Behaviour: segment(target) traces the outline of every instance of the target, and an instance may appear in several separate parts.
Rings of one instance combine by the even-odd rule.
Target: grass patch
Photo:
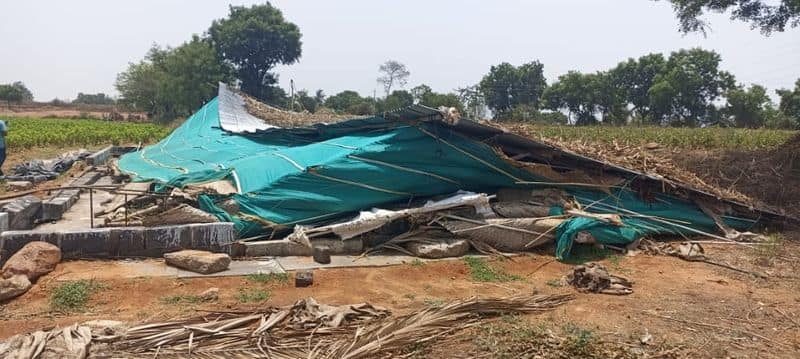
[[[81,309],[85,307],[92,294],[98,290],[106,288],[106,285],[94,281],[86,280],[79,280],[77,281],[71,281],[63,283],[56,287],[51,294],[50,303],[52,308],[59,311],[71,311]]]
[[[596,339],[595,336],[591,330],[585,329],[573,324],[568,324],[563,327],[564,331],[567,335],[564,345],[565,351],[577,357],[586,357],[591,355],[593,351],[591,347],[595,343]]]
[[[784,239],[782,234],[778,233],[774,233],[766,235],[766,240],[752,247],[752,253],[755,263],[762,266],[773,266],[775,257],[782,251]]]
[[[551,279],[546,282],[547,285],[555,288],[562,287],[563,287],[563,284],[561,280],[559,279]]]
[[[185,303],[186,304],[195,304],[205,301],[202,297],[195,295],[177,295],[173,296],[169,296],[160,298],[160,303],[172,305]]]
[[[251,282],[262,283],[287,283],[289,280],[289,273],[256,273],[254,274],[248,274],[246,277],[247,280]]]
[[[418,258],[416,258],[410,262],[410,265],[414,267],[421,267],[426,265],[426,263]]]
[[[235,298],[241,303],[263,302],[267,300],[271,297],[271,293],[265,289],[255,288],[241,289],[235,294]]]
[[[472,280],[480,282],[506,282],[519,280],[523,279],[520,276],[507,274],[504,270],[495,267],[485,262],[482,258],[468,256],[463,259],[469,269]]]
[[[443,306],[444,304],[444,300],[439,298],[426,298],[423,303],[427,306],[434,308],[438,308]]]

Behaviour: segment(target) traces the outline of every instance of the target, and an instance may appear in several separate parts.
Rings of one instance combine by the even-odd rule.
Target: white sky
[[[628,57],[698,46],[721,53],[724,69],[732,72],[739,82],[763,84],[772,94],[774,89],[791,87],[800,74],[800,27],[766,37],[746,24],[730,21],[726,15],[709,15],[712,27],[707,39],[698,34],[682,35],[677,30],[677,21],[668,2],[644,0],[563,0],[429,1],[339,0],[335,1],[280,0],[271,2],[283,11],[286,18],[299,26],[303,35],[303,54],[299,63],[277,68],[283,86],[288,89],[289,79],[294,79],[298,89],[322,89],[329,95],[349,88],[370,96],[375,88],[378,65],[388,59],[400,60],[412,71],[408,88],[424,82],[435,90],[445,92],[478,82],[491,65],[506,61],[516,65],[537,59],[543,62],[548,84],[570,69],[589,72],[607,69]],[[129,62],[139,61],[152,44],[177,45],[206,30],[213,19],[227,16],[228,1],[194,0],[49,0],[4,0],[0,5],[0,83],[23,81],[33,92],[37,100],[72,99],[79,92],[103,92],[116,95],[113,85],[117,73],[124,70]],[[233,4],[251,4],[259,1],[232,1]]]

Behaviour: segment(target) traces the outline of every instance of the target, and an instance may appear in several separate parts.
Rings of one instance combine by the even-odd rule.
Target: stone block
[[[8,230],[9,230],[9,217],[8,213],[4,212],[0,212],[0,233],[4,232]]]
[[[326,246],[330,248],[331,254],[341,255],[346,254],[360,254],[363,250],[363,241],[360,239],[352,239],[342,240],[334,238],[320,238],[311,240],[312,246]]]
[[[215,251],[229,251],[231,246],[237,239],[237,233],[234,227],[233,223],[223,222],[215,223],[203,223],[183,225],[191,231],[191,236],[192,240],[190,248],[197,249],[205,249]]]
[[[26,190],[29,189],[33,187],[33,183],[29,181],[8,181],[7,180],[6,185],[7,190],[12,191]]]
[[[148,257],[160,257],[165,253],[183,249],[187,249],[191,248],[192,242],[192,233],[186,225],[179,226],[168,226],[145,228],[144,232],[145,246],[146,252]]]
[[[2,211],[8,213],[9,219],[9,228],[13,230],[18,230],[31,229],[39,218],[41,214],[42,206],[42,201],[38,198],[30,195],[19,198],[12,202],[8,203],[2,207]]]
[[[47,200],[42,203],[42,210],[41,221],[54,221],[60,219],[64,213],[69,209],[71,205],[68,198],[59,197],[55,197],[55,198]]]
[[[183,250],[175,252],[164,254],[166,264],[194,272],[204,274],[209,274],[223,271],[228,269],[231,259],[227,254],[196,250]]]
[[[322,264],[327,264],[331,263],[331,251],[329,247],[325,246],[313,246],[313,258],[315,262]]]
[[[108,252],[113,257],[130,257],[145,256],[147,252],[145,244],[144,227],[121,227],[119,228],[111,228]]]
[[[107,257],[110,255],[109,250],[110,246],[111,228],[97,228],[95,229],[88,229],[69,231],[63,231],[58,234],[61,250],[65,259],[70,259]]]
[[[87,165],[95,166],[104,165],[112,155],[113,147],[115,146],[109,146],[94,153],[86,158]]]
[[[295,274],[295,287],[307,287],[313,285],[313,272],[309,270],[304,271],[300,271]]]
[[[313,249],[295,242],[284,239],[281,240],[273,240],[253,242],[245,242],[244,245],[246,246],[245,255],[250,257],[265,256],[311,256],[313,253]]]

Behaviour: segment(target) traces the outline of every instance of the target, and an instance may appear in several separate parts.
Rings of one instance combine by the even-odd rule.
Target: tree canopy
[[[119,74],[115,85],[121,96],[119,103],[133,111],[142,111],[159,120],[168,120],[176,117],[189,115],[207,101],[216,96],[218,83],[232,81],[232,69],[218,59],[214,50],[208,41],[195,36],[192,40],[176,48],[153,46],[142,62],[130,64],[127,70]]]
[[[112,105],[117,102],[112,98],[103,93],[90,94],[82,93],[78,93],[77,98],[71,102],[74,104],[103,105]]]
[[[241,90],[254,97],[272,103],[282,100],[276,90],[277,76],[270,71],[278,64],[292,64],[301,57],[301,34],[298,26],[284,19],[282,12],[270,4],[247,6],[231,6],[228,18],[215,20],[208,31],[210,39],[220,58],[232,66],[236,71],[237,78],[241,81]]]
[[[759,28],[763,33],[768,34],[774,31],[780,32],[784,31],[787,25],[794,27],[800,25],[800,0],[777,0],[773,1],[761,0],[669,0],[672,4],[680,23],[680,30],[685,33],[692,32],[705,32],[709,24],[701,17],[707,12],[715,12],[722,13],[730,11],[731,20],[738,20],[750,23],[753,28]]]
[[[10,108],[11,103],[16,103],[29,102],[33,100],[33,96],[31,92],[22,82],[18,81],[10,84],[0,84],[0,101],[5,101]]]
[[[543,74],[543,65],[538,60],[516,67],[506,62],[491,67],[489,73],[483,77],[479,85],[485,99],[486,104],[494,113],[496,119],[503,119],[509,116],[514,107],[525,104],[538,109],[540,99],[546,87],[546,80]]]

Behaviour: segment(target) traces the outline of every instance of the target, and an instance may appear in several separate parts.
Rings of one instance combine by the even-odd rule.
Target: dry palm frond
[[[57,352],[69,356],[91,347],[88,357],[165,358],[239,358],[259,357],[280,358],[365,358],[395,352],[411,344],[430,341],[476,324],[485,316],[503,313],[527,313],[550,310],[572,299],[570,295],[539,295],[491,299],[472,299],[457,301],[438,307],[427,308],[404,316],[390,318],[388,310],[365,304],[330,306],[318,303],[311,298],[299,301],[289,307],[269,308],[261,312],[227,313],[213,313],[200,317],[161,323],[152,323],[114,331],[107,328],[92,327],[89,341],[89,323],[68,328],[17,336],[0,346],[0,357],[19,357],[18,353]]]

